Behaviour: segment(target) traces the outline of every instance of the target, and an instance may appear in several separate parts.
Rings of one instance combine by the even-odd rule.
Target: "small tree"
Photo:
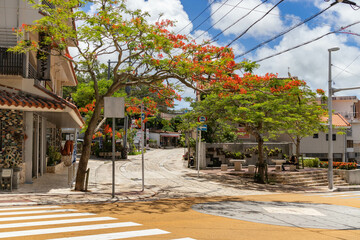
[[[285,119],[292,119],[291,111],[293,102],[289,102],[289,97],[297,94],[302,96],[302,92],[299,89],[307,83],[294,79],[278,79],[276,75],[270,74],[263,76],[259,76],[251,74],[246,74],[242,77],[235,77],[224,85],[217,85],[219,93],[208,95],[203,101],[199,102],[199,106],[194,109],[195,112],[200,110],[199,114],[203,113],[201,111],[211,106],[211,110],[216,113],[219,122],[231,124],[235,130],[238,126],[245,127],[246,132],[254,136],[258,145],[257,147],[259,156],[258,163],[259,181],[263,183],[266,182],[265,175],[266,166],[265,164],[264,141],[275,137],[284,132],[286,125]]]

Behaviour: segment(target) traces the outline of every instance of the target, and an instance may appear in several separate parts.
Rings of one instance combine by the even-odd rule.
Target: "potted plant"
[[[47,172],[51,173],[55,173],[57,168],[55,167],[58,166],[61,161],[61,155],[59,151],[57,151],[57,150],[54,146],[50,146],[47,153],[48,155],[47,168]]]
[[[20,179],[20,174],[22,162],[22,160],[16,146],[5,146],[3,152],[3,168],[9,168],[13,169],[13,179],[12,186],[15,190],[16,188],[17,190]]]

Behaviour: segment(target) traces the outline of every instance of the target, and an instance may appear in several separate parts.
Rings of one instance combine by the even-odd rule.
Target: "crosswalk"
[[[156,236],[171,236],[171,232],[155,228],[153,229],[144,229],[143,224],[132,222],[120,222],[117,218],[95,215],[97,214],[79,212],[75,209],[69,209],[58,206],[22,206],[20,207],[14,207],[0,208],[0,239],[36,239],[65,240],[101,240],[124,239],[134,238],[139,239],[143,237]],[[182,238],[171,238],[161,237],[161,239],[174,240],[196,240],[188,237]]]
[[[350,191],[348,192],[339,192],[321,193],[316,193],[308,194],[305,196],[317,196],[327,198],[347,199],[349,199],[360,200],[360,191]]]

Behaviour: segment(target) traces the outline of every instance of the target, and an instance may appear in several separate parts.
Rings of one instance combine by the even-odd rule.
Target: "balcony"
[[[0,75],[19,75],[25,78],[37,79],[36,78],[37,72],[35,67],[31,64],[30,63],[26,64],[26,58],[25,54],[21,54],[10,52],[7,51],[7,48],[0,48]]]

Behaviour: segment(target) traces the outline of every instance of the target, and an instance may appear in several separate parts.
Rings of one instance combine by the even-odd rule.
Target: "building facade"
[[[32,183],[33,179],[43,175],[46,171],[46,153],[49,146],[61,149],[61,128],[80,128],[84,123],[76,106],[62,98],[62,86],[75,86],[77,82],[74,70],[71,63],[59,57],[48,56],[46,60],[38,58],[36,52],[25,53],[20,54],[7,51],[9,47],[15,46],[19,40],[37,40],[43,36],[32,34],[25,35],[25,39],[17,39],[12,30],[24,24],[31,25],[34,20],[41,18],[45,14],[40,10],[32,8],[26,1],[0,0],[0,128],[0,168],[11,168],[20,167],[22,172],[20,182]]]

